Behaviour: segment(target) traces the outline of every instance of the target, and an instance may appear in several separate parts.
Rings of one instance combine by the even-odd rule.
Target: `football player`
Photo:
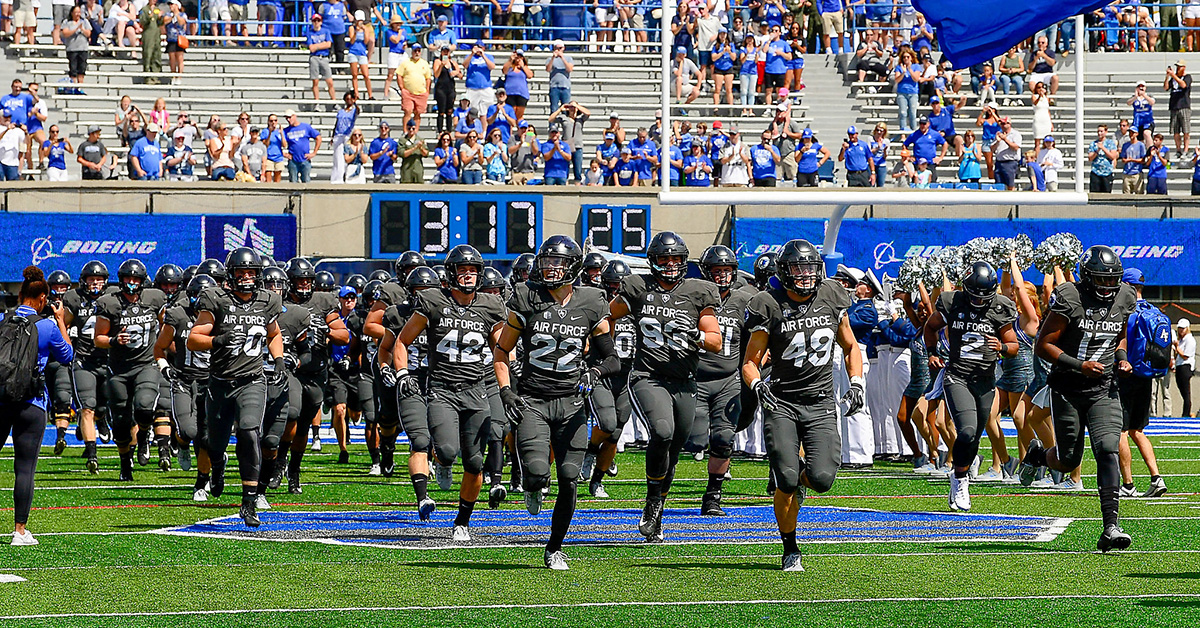
[[[114,424],[114,433],[121,459],[120,481],[133,481],[131,445],[134,425],[148,434],[155,420],[160,376],[155,364],[153,348],[158,334],[157,312],[161,302],[149,304],[142,301],[142,292],[149,280],[147,269],[140,260],[130,259],[122,263],[118,270],[119,293],[101,296],[96,302],[95,347],[108,350],[108,365],[109,373],[107,385],[110,411]],[[160,454],[160,465],[164,463],[169,470],[170,451],[167,443],[166,459]]]
[[[777,268],[776,261],[778,257],[778,253],[774,252],[767,252],[759,255],[755,260],[754,265],[754,286],[761,291],[768,290],[771,286],[771,279],[775,277]]]
[[[204,290],[217,287],[216,281],[207,275],[196,275],[188,282],[184,303],[167,309],[164,313],[163,321],[154,349],[154,356],[161,375],[171,386],[170,404],[176,439],[182,451],[194,446],[197,460],[197,476],[193,492],[193,501],[207,502],[211,469],[207,446],[207,426],[204,401],[206,397],[209,372],[209,352],[187,350],[187,339],[198,315],[196,305],[200,295]]]
[[[362,288],[358,305],[346,321],[347,327],[350,331],[353,345],[350,356],[352,368],[358,375],[352,380],[350,394],[356,397],[360,417],[365,423],[365,436],[372,463],[367,475],[382,476],[380,444],[375,386],[374,368],[378,347],[378,340],[363,333],[365,320],[374,306],[382,297],[382,287],[385,282],[369,281]]]
[[[751,300],[746,311],[746,328],[751,331],[743,366],[743,376],[757,396],[764,415],[764,432],[772,474],[775,478],[774,511],[783,544],[783,571],[804,571],[796,539],[796,518],[808,488],[823,493],[831,489],[839,465],[840,449],[832,364],[835,344],[842,347],[850,384],[843,401],[845,414],[855,414],[864,404],[862,358],[845,312],[851,305],[850,296],[835,280],[823,280],[824,263],[815,246],[799,238],[785,244],[777,259],[776,276],[781,287],[758,292]],[[773,366],[769,382],[761,378],[760,367],[769,354]],[[803,446],[805,459],[798,454]]]
[[[417,383],[415,390],[410,384],[400,395],[396,388],[393,365],[395,343],[412,314],[416,293],[426,290],[441,290],[441,283],[434,270],[429,266],[414,267],[406,278],[409,296],[399,303],[387,306],[382,318],[384,333],[378,349],[377,381],[380,401],[381,470],[384,477],[391,477],[394,470],[394,448],[401,425],[409,438],[410,448],[408,467],[418,504],[418,512],[421,520],[428,520],[437,505],[428,495],[427,490],[431,444],[428,408],[425,397],[429,389],[429,358],[427,332],[420,332],[407,347],[409,373]],[[391,374],[385,377],[381,372],[391,370]]]
[[[348,420],[351,413],[357,415],[360,411],[357,394],[358,366],[351,358],[352,351],[357,351],[355,344],[355,335],[351,333],[349,343],[330,346],[330,365],[326,389],[326,398],[332,400],[331,423],[339,448],[338,464],[345,464],[349,462],[349,455],[347,450],[348,438]],[[355,287],[347,285],[340,288],[338,292],[339,308],[335,311],[344,327],[357,307],[359,295]]]
[[[1119,526],[1119,442],[1123,426],[1123,416],[1114,379],[1115,372],[1130,373],[1133,369],[1127,359],[1125,340],[1125,324],[1136,303],[1136,293],[1130,285],[1121,283],[1123,268],[1120,258],[1108,246],[1092,246],[1084,253],[1079,264],[1080,280],[1061,284],[1054,290],[1050,308],[1036,342],[1036,354],[1052,364],[1047,381],[1051,394],[1051,409],[1056,445],[1046,450],[1038,439],[1031,441],[1025,460],[1033,466],[1044,464],[1065,474],[1080,465],[1084,448],[1084,428],[1088,432],[1097,466],[1097,483],[1104,531],[1097,542],[1097,550],[1125,549],[1131,545],[1132,537]]]
[[[62,365],[52,360],[46,364],[43,375],[52,392],[51,401],[51,412],[57,431],[53,455],[62,455],[67,445],[65,437],[72,414],[72,397],[71,364]],[[54,270],[45,277],[49,287],[47,311],[40,314],[44,317],[54,318],[54,312],[64,307],[64,299],[71,289],[71,280],[69,274],[62,270]],[[77,437],[82,435],[81,429],[77,429]]]
[[[510,273],[508,279],[511,286],[527,281],[532,271],[535,255],[532,253],[521,253],[513,262],[510,267]]]
[[[277,320],[283,351],[283,367],[285,372],[281,377],[275,373],[277,365],[269,355],[264,356],[263,369],[267,382],[267,403],[261,433],[261,463],[256,488],[255,507],[257,511],[270,509],[271,505],[266,497],[267,490],[280,487],[282,466],[279,462],[278,455],[283,436],[289,424],[294,426],[300,417],[303,389],[295,374],[298,367],[309,359],[308,335],[311,325],[309,310],[301,306],[282,304]],[[262,288],[280,297],[281,304],[288,291],[288,280],[285,272],[277,267],[269,267],[263,270]]]
[[[646,250],[651,275],[631,275],[625,278],[610,308],[611,319],[618,320],[626,316],[635,317],[637,325],[637,352],[629,386],[634,410],[652,432],[646,454],[647,494],[639,531],[649,542],[662,542],[662,510],[673,478],[678,455],[689,435],[696,410],[696,373],[700,350],[720,352],[722,340],[715,312],[721,301],[715,285],[701,280],[686,278],[688,254],[686,243],[672,231],[656,233]]]
[[[450,467],[461,452],[464,471],[460,488],[459,508],[452,534],[453,542],[470,542],[469,523],[483,481],[484,450],[490,435],[490,408],[484,374],[491,365],[484,361],[485,349],[494,344],[498,326],[506,319],[506,311],[499,296],[476,292],[485,263],[478,251],[469,245],[457,245],[448,253],[445,263],[450,288],[420,291],[414,295],[413,312],[393,345],[393,365],[381,364],[381,379],[395,381],[400,398],[420,393],[420,384],[409,371],[408,346],[414,343],[422,332],[428,332],[430,391],[428,406],[428,421],[438,463]]]
[[[572,284],[579,275],[584,259],[583,250],[568,236],[554,235],[540,246],[529,281],[516,285],[508,304],[508,323],[500,334],[495,353],[495,372],[500,385],[500,396],[509,415],[517,424],[517,448],[523,464],[523,483],[526,507],[532,516],[541,513],[543,490],[550,482],[551,451],[557,464],[558,495],[552,517],[550,535],[544,553],[544,564],[552,570],[567,570],[566,555],[560,550],[575,510],[580,467],[588,442],[587,410],[583,398],[619,368],[607,320],[607,303],[601,290]],[[522,345],[522,375],[515,390],[509,377],[510,357],[519,340]],[[599,366],[588,367],[584,360],[585,347],[597,357]]]
[[[722,516],[726,514],[720,506],[722,485],[729,469],[733,448],[735,429],[742,411],[740,402],[742,385],[741,370],[746,306],[757,291],[733,288],[738,269],[736,255],[728,246],[716,245],[706,249],[699,261],[702,276],[717,287],[721,301],[715,310],[723,344],[718,352],[701,353],[697,374],[696,414],[691,430],[690,442],[694,451],[703,451],[705,441],[709,449],[708,482],[701,505],[701,514],[707,516]]]
[[[977,458],[980,440],[988,422],[995,395],[996,365],[999,358],[1016,356],[1020,347],[1012,325],[1016,320],[1016,307],[1010,299],[997,293],[999,282],[995,269],[987,262],[980,261],[973,264],[962,282],[962,290],[944,290],[936,301],[935,310],[925,325],[924,336],[926,346],[937,344],[939,330],[945,329],[950,351],[945,363],[937,354],[931,354],[928,359],[932,368],[945,368],[943,388],[947,405],[957,434],[951,453],[953,467],[948,502],[952,510],[970,511],[971,507],[969,490],[970,470],[978,467]]]
[[[505,415],[505,409],[500,395],[498,381],[493,368],[485,371],[491,415],[497,419],[491,422],[491,431],[485,457],[485,468],[489,482],[489,507],[495,510],[507,497],[507,490],[503,484],[504,456],[504,441],[509,432],[509,421],[499,419]],[[508,285],[500,272],[492,267],[484,267],[478,291],[498,296],[504,300]],[[490,361],[494,359],[489,348],[486,358]]]
[[[186,344],[189,351],[210,351],[210,371],[207,400],[208,444],[212,466],[211,487],[213,496],[220,496],[224,488],[227,458],[226,451],[232,433],[236,428],[236,451],[242,487],[242,499],[239,515],[248,527],[256,528],[262,525],[255,509],[261,460],[260,438],[269,386],[286,387],[286,369],[278,320],[282,310],[282,301],[279,295],[261,288],[263,269],[261,258],[254,250],[242,247],[230,252],[225,263],[229,276],[226,287],[209,289],[202,292],[196,307],[198,314]],[[269,381],[264,373],[264,360],[269,353],[274,368]]]
[[[582,270],[579,276],[579,281],[580,285],[598,288],[601,288],[601,274],[606,262],[604,257],[601,253],[593,252],[588,254],[583,258]]]
[[[620,371],[603,379],[600,385],[594,388],[588,399],[589,409],[595,422],[581,470],[581,478],[589,481],[589,494],[598,498],[609,498],[603,483],[605,475],[616,475],[615,456],[622,429],[627,424],[632,412],[628,387],[629,374],[633,367],[636,343],[636,325],[630,316],[610,321],[614,347],[620,362]],[[610,301],[616,297],[622,281],[633,273],[623,260],[612,260],[607,263],[601,274],[601,279],[606,298]]]

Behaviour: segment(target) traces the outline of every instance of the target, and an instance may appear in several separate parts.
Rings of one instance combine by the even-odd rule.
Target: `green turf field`
[[[1170,492],[1159,500],[1122,500],[1123,527],[1135,537],[1132,549],[1103,556],[1093,551],[1100,527],[1096,493],[1038,493],[1011,485],[972,485],[975,512],[1072,518],[1063,532],[1049,542],[966,541],[802,544],[806,573],[779,572],[779,545],[708,542],[677,545],[628,544],[567,548],[571,570],[561,574],[543,569],[541,547],[417,549],[175,536],[149,532],[236,514],[236,476],[231,465],[229,493],[202,506],[190,502],[193,474],[140,469],[133,488],[117,483],[115,449],[101,449],[102,475],[87,476],[76,448],[57,459],[44,449],[30,527],[41,545],[16,549],[0,543],[0,573],[21,576],[26,582],[0,583],[0,624],[26,626],[348,626],[418,624],[425,626],[579,626],[676,625],[689,626],[862,625],[888,626],[1019,625],[1046,619],[1060,626],[1191,626],[1200,616],[1200,438],[1180,436],[1154,439]],[[337,465],[332,454],[306,456],[303,496],[274,492],[275,511],[412,511],[414,496],[406,478],[366,477],[369,461],[362,446],[352,449],[351,465]],[[909,512],[945,512],[948,483],[906,474],[903,465],[877,465],[875,470],[842,473],[830,494],[812,497],[805,504]],[[619,456],[620,475],[607,483],[612,500],[580,499],[580,509],[607,507],[638,508],[643,491],[640,453],[631,451]],[[770,504],[764,493],[766,463],[738,460],[726,489],[726,506]],[[681,462],[668,507],[697,507],[704,487],[705,467],[689,458]],[[0,499],[11,522],[11,448],[0,455]],[[432,490],[441,511],[453,511],[458,494]],[[1094,490],[1094,464],[1085,460],[1084,482]],[[1144,467],[1134,454],[1140,489],[1148,483]],[[523,509],[517,495],[504,508]],[[671,542],[671,517],[666,518],[667,542]]]

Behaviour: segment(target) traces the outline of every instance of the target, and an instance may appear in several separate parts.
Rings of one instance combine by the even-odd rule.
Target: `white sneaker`
[[[596,460],[596,456],[589,452],[585,454],[581,467],[580,475],[580,479],[584,481],[590,481]]]
[[[543,499],[543,492],[535,490],[533,491],[526,491],[524,494],[524,499],[527,510],[531,515],[538,515],[542,509]]]
[[[207,488],[201,488],[194,491],[193,498],[193,502],[205,502],[209,499],[209,494]]]
[[[981,457],[977,455],[974,459],[968,470],[968,475],[970,479],[974,479],[978,476],[980,467],[982,461]]]
[[[451,490],[453,483],[453,476],[451,467],[439,465],[436,465],[435,473],[436,481],[440,490]]]
[[[1052,488],[1056,486],[1055,482],[1051,476],[1048,475],[1043,478],[1035,481],[1030,485],[1030,488],[1039,488],[1043,489],[1048,488]]]
[[[14,531],[11,546],[37,546],[39,543],[27,529],[22,535]]]
[[[593,497],[603,499],[608,499],[609,495],[606,490],[602,482],[591,482],[589,485],[589,492]]]
[[[311,451],[315,453],[320,453],[322,450],[321,438],[317,437],[313,439]]]
[[[980,482],[1000,482],[1004,480],[1004,477],[1001,472],[989,469],[988,471],[975,478],[975,481]]]
[[[930,477],[939,478],[947,478],[952,475],[953,469],[948,463],[947,465],[935,469],[930,473]]]
[[[544,555],[544,562],[546,567],[552,570],[564,571],[569,570],[569,566],[567,565],[565,553],[561,551],[551,552],[547,551]]]
[[[373,463],[370,468],[368,474],[370,476],[382,476],[381,465],[378,463]]]
[[[951,475],[951,489],[949,499],[951,509],[959,511],[970,511],[971,505],[969,490],[970,477],[959,478],[955,475]]]
[[[259,511],[270,510],[271,506],[266,498],[264,494],[257,494],[255,502],[255,508]]]
[[[782,562],[782,571],[787,572],[801,572],[805,571],[801,562],[801,554],[798,552],[783,555]]]
[[[914,469],[914,473],[920,475],[931,475],[937,471],[937,467],[931,462],[927,462],[927,463],[921,466]]]
[[[1164,495],[1167,491],[1167,487],[1164,480],[1161,476],[1151,482],[1150,488],[1141,496],[1147,498],[1155,498]]]
[[[1056,490],[1067,491],[1080,491],[1084,490],[1084,486],[1082,480],[1078,482],[1075,481],[1068,476],[1064,478],[1062,482],[1061,482],[1050,487]]]
[[[470,543],[471,538],[468,526],[456,525],[453,529],[451,542],[462,543]]]
[[[1138,497],[1139,495],[1136,487],[1129,487],[1122,485],[1119,490],[1119,498],[1127,498]]]

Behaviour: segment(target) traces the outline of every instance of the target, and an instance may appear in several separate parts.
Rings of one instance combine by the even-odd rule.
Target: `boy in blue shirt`
[[[638,185],[638,167],[636,163],[631,160],[632,151],[629,147],[621,148],[619,159],[612,170],[613,174],[614,184],[620,186],[634,186]]]
[[[1163,136],[1160,132],[1153,135],[1153,145],[1148,155],[1147,194],[1167,195],[1167,166],[1169,159],[1169,149],[1163,145]]]

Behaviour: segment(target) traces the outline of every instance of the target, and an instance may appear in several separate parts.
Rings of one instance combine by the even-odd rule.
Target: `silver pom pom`
[[[948,246],[937,252],[936,257],[939,265],[953,284],[959,284],[966,273],[967,265],[963,256],[965,252],[964,247]]]
[[[1016,261],[1017,267],[1023,271],[1027,269],[1033,264],[1034,250],[1031,238],[1025,234],[1020,234],[1015,237],[1008,240],[1008,247]],[[1007,254],[1004,263],[1007,268],[1008,260]]]
[[[918,285],[920,281],[926,277],[930,260],[919,256],[907,258],[901,265],[899,269],[895,284],[898,289],[908,292],[914,292],[918,291]]]
[[[1055,266],[1059,267],[1065,271],[1072,269],[1078,261],[1082,254],[1082,245],[1080,241],[1074,234],[1066,233],[1057,233],[1050,236],[1040,244],[1034,252],[1033,262],[1037,269],[1045,274],[1052,273]]]

